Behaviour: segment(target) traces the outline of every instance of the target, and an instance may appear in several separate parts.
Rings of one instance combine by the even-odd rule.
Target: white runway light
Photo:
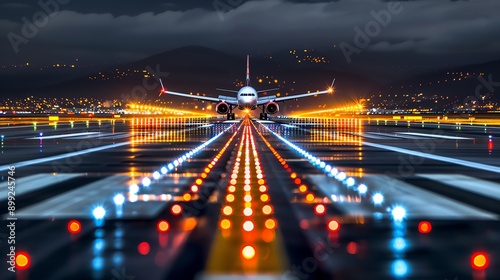
[[[347,186],[350,187],[354,186],[355,184],[355,179],[351,177],[349,177],[346,182]]]
[[[358,192],[361,194],[365,194],[368,190],[367,186],[363,184],[360,184],[358,187]]]
[[[119,206],[124,204],[125,200],[125,198],[122,194],[118,194],[114,196],[113,200],[115,204],[115,205]]]
[[[156,170],[153,174],[153,178],[156,180],[158,180],[160,177],[161,176],[159,172],[157,171]]]
[[[95,219],[103,219],[106,213],[105,209],[101,206],[96,207],[93,211],[93,215]]]
[[[393,208],[391,212],[392,215],[394,220],[397,221],[402,221],[406,216],[406,211],[403,207],[399,206],[397,206]]]
[[[135,194],[139,192],[139,186],[135,184],[134,184],[130,186],[129,189],[130,193]]]
[[[168,171],[166,167],[162,167],[160,171],[161,171],[161,173],[165,175]]]
[[[375,193],[372,198],[374,204],[377,205],[381,205],[383,203],[384,199],[383,195],[380,193]]]
[[[142,184],[146,187],[147,187],[151,184],[151,180],[147,177],[145,177],[144,179],[143,177]]]

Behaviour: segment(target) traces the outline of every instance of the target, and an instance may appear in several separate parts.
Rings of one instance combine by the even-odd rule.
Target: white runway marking
[[[497,215],[474,207],[449,198],[445,196],[429,191],[385,175],[366,175],[361,181],[366,184],[371,192],[377,191],[382,193],[386,201],[383,205],[388,206],[400,205],[406,209],[409,218],[428,218],[451,219],[498,219]]]
[[[79,151],[64,154],[37,159],[29,160],[21,162],[13,163],[8,165],[0,166],[0,171],[5,171],[9,169],[9,166],[15,166],[16,168],[28,166],[57,160],[71,157],[78,156],[95,152],[108,149],[114,148],[126,145],[128,145],[132,142],[130,141],[127,142],[119,143],[87,149]]]
[[[379,144],[368,142],[362,142],[363,145],[381,149],[392,151],[400,153],[412,155],[439,161],[460,165],[471,168],[483,170],[496,173],[500,173],[500,167],[486,164],[478,163],[470,161],[454,158],[443,156],[426,153],[412,150],[405,149],[397,147]]]
[[[29,193],[46,187],[50,185],[58,183],[72,179],[84,175],[82,174],[55,174],[57,175],[49,174],[45,174],[41,173],[43,174],[38,174],[21,178],[15,181],[16,185],[15,191],[17,195],[21,195]],[[7,199],[8,190],[8,182],[0,183],[0,200]]]
[[[405,132],[398,132],[398,134],[403,134],[419,136],[427,137],[432,138],[438,138],[456,140],[474,140],[474,138],[461,137],[455,136],[440,135],[430,134],[419,133]]]
[[[464,175],[460,174],[417,174],[417,176],[433,180],[446,185],[457,188],[474,193],[499,200],[500,202],[500,184]]]

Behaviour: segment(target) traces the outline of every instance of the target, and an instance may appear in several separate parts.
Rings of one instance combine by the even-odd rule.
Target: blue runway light
[[[398,259],[400,260],[395,260],[392,264],[391,268],[393,275],[399,278],[405,277],[408,273],[408,265],[406,261],[404,260]]]
[[[93,213],[94,218],[97,219],[103,219],[106,213],[105,209],[101,206],[97,206],[99,207],[94,208]]]
[[[147,177],[145,177],[144,179],[143,177],[142,184],[146,187],[147,187],[151,184],[151,180]]]
[[[115,204],[115,205],[119,206],[123,205],[125,201],[125,197],[121,194],[118,194],[114,196],[113,200]]]
[[[407,245],[406,240],[402,237],[397,237],[393,239],[392,242],[391,246],[394,251],[398,252],[402,252],[406,249]]]
[[[394,220],[397,221],[402,221],[405,217],[406,219],[406,211],[403,207],[399,206],[397,206],[393,208],[391,212],[392,215]]]
[[[42,131],[41,133],[40,131],[39,136],[42,137],[43,135]]]
[[[384,196],[380,193],[375,193],[372,198],[373,203],[376,205],[380,205],[382,204],[384,200]]]

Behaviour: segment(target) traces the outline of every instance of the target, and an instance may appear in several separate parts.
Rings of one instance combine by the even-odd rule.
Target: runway
[[[4,229],[15,217],[15,250],[28,256],[29,264],[11,273],[8,262],[3,262],[0,279],[364,279],[500,279],[500,155],[496,147],[500,134],[500,127],[488,126],[372,121],[352,118],[319,119],[315,118],[221,121],[216,122],[202,118],[137,118],[122,120],[115,120],[0,127],[0,212]],[[9,211],[9,176],[15,179],[15,214]],[[3,231],[1,237],[2,256],[9,254],[9,231]],[[486,257],[484,270],[480,259],[478,254]],[[16,173],[8,174],[13,165]]]

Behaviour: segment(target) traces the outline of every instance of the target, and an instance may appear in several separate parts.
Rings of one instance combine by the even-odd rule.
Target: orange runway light
[[[488,257],[485,253],[481,252],[477,252],[471,256],[471,265],[473,269],[478,270],[483,270],[487,268],[489,263],[489,261]]]
[[[189,193],[185,193],[183,196],[183,200],[186,201],[190,201],[191,199],[191,195]]]
[[[231,192],[231,193],[236,191],[236,190],[235,186],[231,186],[233,185],[229,186],[228,191]]]
[[[310,193],[306,195],[306,200],[309,202],[313,202],[315,198],[313,194]]]
[[[79,233],[81,230],[81,225],[79,221],[75,220],[71,220],[68,224],[68,231],[73,234]]]
[[[171,209],[172,214],[177,215],[179,215],[182,211],[182,209],[180,205],[176,204],[172,206]]]
[[[431,222],[423,221],[419,223],[418,228],[419,232],[423,234],[426,234],[431,232],[432,228]]]
[[[226,215],[231,215],[233,211],[231,207],[229,206],[225,206],[223,209],[223,213]]]
[[[202,179],[198,179],[194,182],[198,185],[201,185],[203,183]]]
[[[265,215],[268,215],[272,213],[272,207],[268,205],[264,205],[266,206],[263,206],[262,211]]]
[[[163,232],[164,232],[168,231],[170,226],[169,225],[167,221],[163,220],[159,222],[158,221],[157,227],[158,231]]]
[[[269,200],[269,196],[266,194],[262,194],[261,197],[260,196],[262,202],[268,202]]]
[[[16,256],[15,261],[17,268],[22,269],[26,269],[29,267],[30,263],[30,257],[27,253],[23,252],[19,252]]]
[[[328,224],[328,228],[329,230],[334,232],[339,230],[340,228],[340,224],[339,222],[335,220],[331,220]]]
[[[273,219],[267,219],[265,223],[265,227],[269,229],[274,229],[276,226],[276,221]]]
[[[231,226],[231,222],[227,219],[223,219],[220,224],[220,227],[223,229],[229,229]]]
[[[315,212],[320,215],[321,215],[325,214],[326,210],[325,206],[321,204],[317,205],[315,208]]]
[[[229,202],[233,202],[235,199],[234,195],[233,194],[229,194],[226,196],[226,200]]]
[[[299,188],[299,190],[302,194],[303,193],[307,191],[307,186],[303,185],[302,184]]]
[[[249,260],[253,258],[254,258],[256,253],[254,248],[252,246],[248,245],[244,247],[241,252],[243,258]]]

